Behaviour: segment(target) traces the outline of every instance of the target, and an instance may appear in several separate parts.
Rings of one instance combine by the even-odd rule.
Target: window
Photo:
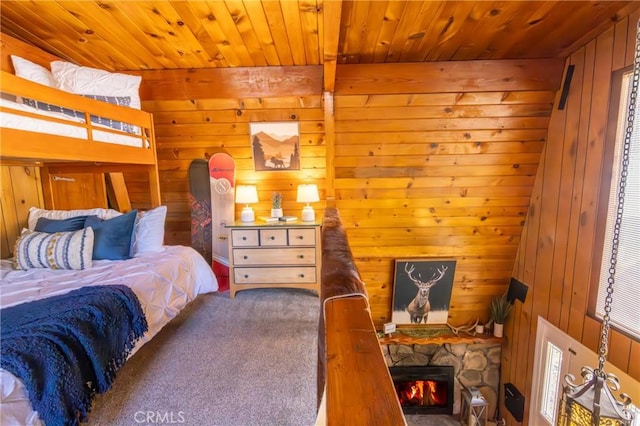
[[[571,374],[575,377],[574,383],[583,383],[583,379],[580,373],[583,366],[597,367],[598,363],[598,355],[541,317],[538,317],[531,394],[531,408],[529,412],[528,424],[538,426],[555,425],[557,418],[563,387],[566,383],[565,378],[567,374]],[[613,374],[619,379],[621,391],[613,392],[615,396],[621,392],[627,393],[635,403],[631,408],[636,411],[633,426],[640,426],[640,411],[637,407],[637,403],[640,399],[640,383],[607,361],[604,368],[607,373]]]
[[[629,153],[629,164],[625,190],[624,209],[621,224],[614,285],[613,290],[614,294],[610,312],[611,325],[635,338],[640,340],[640,256],[637,251],[640,246],[640,97],[636,102],[634,122]],[[622,74],[620,89],[616,129],[615,144],[605,232],[595,313],[597,317],[602,318],[604,314],[604,307],[608,282],[614,225],[616,220],[617,198],[627,120],[629,101],[634,71],[630,70]]]
[[[559,396],[559,392],[562,388],[560,384],[560,372],[562,365],[562,349],[556,346],[552,342],[547,342],[547,350],[545,366],[543,393],[541,403],[540,413],[549,424],[555,424]]]

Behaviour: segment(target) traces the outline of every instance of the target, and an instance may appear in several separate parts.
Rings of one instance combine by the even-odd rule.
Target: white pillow
[[[95,215],[102,219],[106,220],[122,215],[122,213],[112,209],[97,208],[81,210],[48,210],[35,207],[29,208],[28,225],[29,230],[34,230],[38,220],[41,217],[57,220],[66,219],[79,216],[84,216]]]
[[[14,268],[24,270],[36,268],[83,270],[92,266],[92,257],[94,242],[94,233],[92,228],[88,227],[77,231],[52,233],[37,232],[24,229],[16,244],[14,262]]]
[[[11,54],[11,58],[16,76],[50,87],[56,87],[56,82],[51,72],[44,67],[20,57]]]
[[[144,253],[155,252],[159,252],[163,250],[163,246],[165,226],[165,222],[167,210],[167,206],[160,206],[151,210],[143,212],[139,212],[136,220],[132,250],[132,256],[136,256]]]
[[[51,70],[58,88],[72,93],[79,94],[110,96],[128,96],[132,99],[130,106],[137,109],[141,109],[139,93],[139,88],[142,77],[118,73],[114,73],[89,67],[79,66],[69,62],[63,61],[53,61],[51,64]]]

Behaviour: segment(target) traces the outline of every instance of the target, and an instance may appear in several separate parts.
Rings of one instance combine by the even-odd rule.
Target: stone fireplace
[[[453,401],[452,408],[453,414],[459,414],[461,405],[461,392],[462,386],[466,387],[475,386],[482,392],[485,398],[489,403],[489,418],[495,413],[498,396],[501,355],[501,342],[484,342],[480,339],[467,339],[469,343],[464,342],[464,338],[459,339],[464,343],[444,343],[440,344],[428,343],[409,343],[405,341],[401,344],[393,343],[393,338],[386,337],[381,339],[381,344],[387,365],[392,373],[393,367],[410,366],[453,366]]]

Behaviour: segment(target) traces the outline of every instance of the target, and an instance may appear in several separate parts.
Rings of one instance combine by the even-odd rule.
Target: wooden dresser
[[[259,288],[299,288],[316,291],[319,295],[320,272],[321,268],[320,223],[310,222],[245,223],[237,222],[226,227],[230,229],[229,249],[230,255],[229,273],[230,297],[233,298],[238,291]]]

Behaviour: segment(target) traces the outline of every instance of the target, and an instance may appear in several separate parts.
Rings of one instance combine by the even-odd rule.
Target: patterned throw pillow
[[[24,229],[16,243],[14,263],[15,268],[25,270],[35,268],[66,269],[80,270],[92,267],[92,258],[94,238],[93,228],[85,228],[77,231],[50,233],[32,231]]]

